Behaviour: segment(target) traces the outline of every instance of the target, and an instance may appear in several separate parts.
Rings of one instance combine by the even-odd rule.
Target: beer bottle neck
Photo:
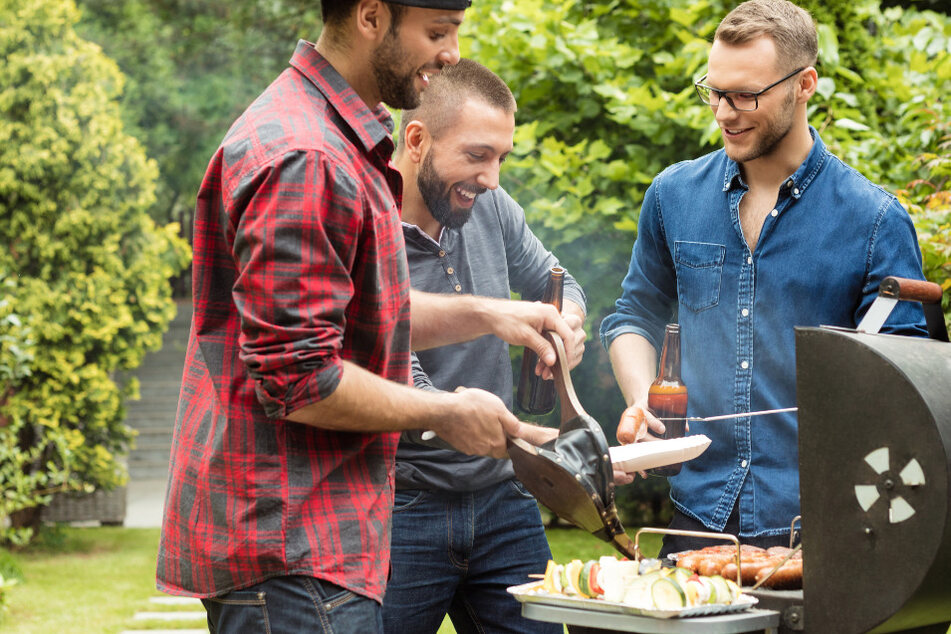
[[[560,267],[552,267],[550,273],[544,296],[542,301],[554,305],[560,313],[563,308],[563,294],[565,270]]]
[[[665,336],[660,363],[660,377],[666,380],[679,380],[681,369],[680,341],[679,330],[674,330],[668,329]]]

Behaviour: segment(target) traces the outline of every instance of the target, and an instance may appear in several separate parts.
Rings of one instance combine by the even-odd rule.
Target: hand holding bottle
[[[667,324],[661,356],[658,376],[648,389],[648,409],[655,417],[665,419],[663,439],[682,438],[686,432],[686,420],[688,401],[688,390],[681,377],[680,324]],[[681,462],[649,470],[652,474],[666,476],[677,475],[681,469]]]
[[[529,348],[524,349],[516,395],[516,402],[519,409],[526,413],[538,415],[548,413],[554,408],[555,400],[555,389],[554,382],[550,376],[546,379],[544,370],[536,374],[540,361],[537,354]],[[562,310],[565,269],[557,266],[551,268],[544,296],[543,302],[554,306],[560,314]]]

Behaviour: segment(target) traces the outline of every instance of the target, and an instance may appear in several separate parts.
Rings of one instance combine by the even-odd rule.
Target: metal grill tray
[[[640,608],[625,604],[597,599],[590,599],[560,595],[554,595],[540,591],[542,582],[536,581],[507,588],[508,592],[514,595],[517,600],[524,603],[535,603],[552,606],[565,607],[601,612],[658,618],[662,619],[679,618],[737,613],[750,609],[758,603],[758,598],[742,593],[733,604],[727,605],[722,604],[697,606],[675,610],[661,610]]]

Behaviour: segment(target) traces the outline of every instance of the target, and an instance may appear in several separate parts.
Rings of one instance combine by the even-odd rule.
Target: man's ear
[[[361,0],[354,11],[357,32],[366,39],[373,41],[379,41],[387,32],[391,18],[390,12],[381,0]]]
[[[425,124],[418,120],[414,119],[407,124],[402,141],[404,144],[404,150],[413,162],[419,164],[422,159],[425,146],[429,143],[431,138]]]
[[[798,80],[799,96],[799,101],[803,102],[807,102],[817,90],[818,75],[816,69],[811,66],[801,72]]]

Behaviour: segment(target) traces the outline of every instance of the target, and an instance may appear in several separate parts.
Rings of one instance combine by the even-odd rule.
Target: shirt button
[[[795,195],[799,195],[800,191],[798,188],[794,188],[796,189],[793,189],[793,194]]]
[[[743,310],[742,308],[741,314],[743,317],[747,317],[749,314],[749,310],[745,308]]]
[[[448,267],[447,269],[447,273],[451,275],[452,273],[453,275],[454,271],[453,267]]]
[[[786,182],[786,186],[787,188],[791,188],[793,186],[793,182],[791,179]]]
[[[445,257],[446,253],[444,250],[440,250],[438,255],[440,256],[438,257]]]
[[[778,216],[778,210],[774,209],[770,212],[770,214],[773,218],[774,217]]]
[[[749,365],[748,361],[745,361],[745,360],[740,363],[742,369],[746,369],[750,366]]]
[[[462,285],[457,284],[454,288],[456,292],[461,292],[462,287],[460,286]]]
[[[748,465],[748,461],[744,459],[740,463],[742,468],[746,468]]]
[[[747,263],[750,264],[754,263],[753,262],[753,259],[750,255],[747,259]]]

